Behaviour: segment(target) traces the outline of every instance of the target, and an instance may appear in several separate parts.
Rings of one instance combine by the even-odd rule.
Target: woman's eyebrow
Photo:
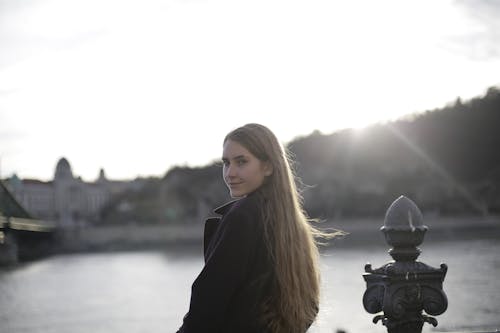
[[[232,158],[231,158],[233,160],[237,160],[246,158],[245,155],[238,155],[236,156]],[[224,156],[222,157],[222,161],[228,161],[231,159],[229,158]]]
[[[246,157],[243,155],[239,155],[235,157],[234,156],[234,160],[244,159]]]

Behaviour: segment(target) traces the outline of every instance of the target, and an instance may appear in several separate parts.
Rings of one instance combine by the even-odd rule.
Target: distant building
[[[112,181],[107,179],[103,170],[101,168],[98,179],[94,182],[85,182],[79,177],[74,176],[70,165],[66,158],[61,158],[57,164],[53,181],[45,182],[33,179],[21,179],[14,175],[5,181],[7,186],[16,199],[31,215],[39,219],[55,221],[62,226],[72,226],[99,221],[100,210],[107,203],[111,196],[130,189],[137,190],[142,186],[142,180],[126,181]]]

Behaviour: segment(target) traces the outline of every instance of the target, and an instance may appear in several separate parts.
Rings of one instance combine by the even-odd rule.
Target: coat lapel
[[[208,256],[208,248],[211,241],[218,228],[220,221],[222,217],[210,217],[205,221],[204,236],[203,245],[205,262]],[[214,213],[218,214],[223,216],[232,206],[232,205],[239,200],[233,200],[213,210]]]

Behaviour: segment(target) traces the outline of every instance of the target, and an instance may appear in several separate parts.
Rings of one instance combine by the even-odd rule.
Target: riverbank
[[[177,248],[187,250],[191,248],[197,251],[201,249],[203,238],[203,224],[190,224],[188,225],[130,225],[108,226],[92,226],[58,230],[55,239],[57,252],[115,251],[120,250],[163,249]],[[429,228],[424,243],[429,243],[467,239],[500,239],[500,216],[484,217],[432,217],[423,221]],[[330,231],[334,229],[345,231],[347,235],[328,241],[326,247],[346,247],[387,246],[380,228],[383,224],[383,219],[368,218],[364,219],[353,219],[331,220],[316,224],[318,228]]]
[[[489,216],[485,217],[477,216],[452,216],[448,217],[434,216],[424,217],[424,224],[429,228],[425,236],[424,243],[429,243],[476,239],[500,239],[500,216]],[[384,218],[359,218],[357,219],[351,219],[331,220],[320,223],[316,226],[329,230],[334,229],[342,230],[348,234],[344,237],[334,240],[333,244],[340,246],[359,246],[377,244],[386,245],[383,233],[380,230],[384,223]]]
[[[200,247],[202,242],[203,230],[202,226],[198,225],[190,225],[186,226],[176,225],[123,225],[121,226],[89,226],[67,229],[58,230],[55,239],[55,251],[60,253],[69,252],[83,252],[133,250],[183,248]]]

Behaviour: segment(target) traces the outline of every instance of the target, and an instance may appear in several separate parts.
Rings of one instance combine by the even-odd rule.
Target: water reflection
[[[119,253],[85,254],[58,256],[0,271],[0,331],[13,333],[49,332],[53,333],[80,332],[172,332],[176,330],[188,306],[190,286],[202,266],[201,255],[153,252],[123,252]],[[446,313],[438,317],[439,323],[438,330],[446,330],[470,328],[499,328],[500,282],[496,277],[500,274],[499,242],[493,240],[471,241],[424,245],[420,260],[434,266],[439,266],[440,261],[449,264],[449,271],[443,287],[449,298],[449,307]],[[352,332],[387,332],[380,324],[376,326],[371,323],[372,316],[364,311],[361,301],[365,286],[362,276],[364,264],[369,261],[377,267],[391,259],[382,249],[335,248],[325,252],[322,259],[323,289],[320,315],[311,332],[331,332],[339,328]],[[424,332],[432,331],[430,327],[425,327]]]

